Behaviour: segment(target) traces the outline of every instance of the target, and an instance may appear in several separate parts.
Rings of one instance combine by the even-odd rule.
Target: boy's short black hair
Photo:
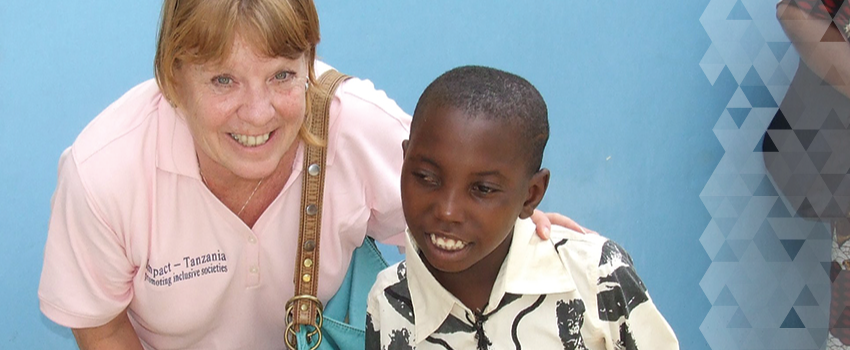
[[[544,149],[549,137],[548,113],[546,104],[538,90],[524,78],[511,73],[488,67],[478,66],[463,66],[447,71],[431,83],[421,95],[415,109],[411,125],[411,135],[422,120],[424,111],[431,107],[450,107],[458,109],[471,118],[479,117],[506,122],[513,127],[517,134],[521,144],[517,145],[528,155],[528,166],[531,173],[537,172],[541,168]]]

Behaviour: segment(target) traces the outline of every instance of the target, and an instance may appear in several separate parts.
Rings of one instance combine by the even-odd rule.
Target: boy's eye
[[[433,176],[429,174],[423,173],[414,173],[414,176],[421,182],[430,185],[434,185],[438,184],[438,180]]]
[[[486,185],[480,184],[473,186],[473,191],[474,191],[481,194],[489,194],[493,193],[497,191],[497,189]]]

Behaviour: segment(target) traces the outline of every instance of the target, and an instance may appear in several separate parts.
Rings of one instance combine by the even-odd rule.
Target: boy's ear
[[[406,139],[402,141],[403,157],[406,157],[406,154],[409,142],[409,139]]]
[[[521,212],[519,218],[524,219],[529,218],[542,200],[548,187],[550,176],[550,170],[543,168],[535,173],[529,181],[528,193]]]

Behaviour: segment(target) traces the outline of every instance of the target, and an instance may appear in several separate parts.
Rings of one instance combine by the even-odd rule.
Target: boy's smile
[[[548,177],[546,170],[530,175],[527,163],[529,158],[518,144],[522,141],[509,123],[481,116],[468,116],[461,110],[449,107],[435,106],[422,111],[419,122],[412,130],[411,139],[404,144],[405,156],[401,180],[401,190],[404,213],[412,236],[420,250],[426,264],[439,281],[444,274],[461,274],[475,280],[483,275],[496,275],[507,253],[514,224],[518,217],[528,217],[542,197]]]
[[[464,248],[469,244],[458,239],[455,239],[441,235],[431,233],[429,235],[432,244],[434,244],[437,248],[448,251],[456,251]]]

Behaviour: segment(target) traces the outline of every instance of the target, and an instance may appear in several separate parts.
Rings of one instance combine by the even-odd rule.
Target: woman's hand
[[[549,235],[552,223],[561,226],[562,226],[577,232],[581,232],[587,234],[596,234],[596,232],[583,227],[573,220],[565,216],[558,213],[545,213],[537,209],[535,209],[530,219],[535,223],[538,236],[543,239],[549,239]]]

